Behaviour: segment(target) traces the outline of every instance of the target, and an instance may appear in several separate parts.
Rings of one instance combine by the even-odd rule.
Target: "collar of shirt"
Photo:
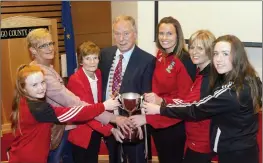
[[[95,72],[94,73],[95,79],[93,79],[87,75],[84,68],[82,66],[83,71],[87,77],[90,83],[93,82],[97,82],[98,81],[98,77],[97,79]]]
[[[118,58],[119,59],[120,54],[123,54],[123,62],[129,63],[128,62],[135,47],[135,44],[130,50],[124,53],[121,53],[119,49],[117,49],[116,54],[116,55]]]

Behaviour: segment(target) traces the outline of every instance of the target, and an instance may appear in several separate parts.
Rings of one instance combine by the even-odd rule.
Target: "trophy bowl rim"
[[[140,94],[132,92],[129,92],[121,94],[121,99],[128,99],[133,100],[134,99],[138,99],[142,96]]]

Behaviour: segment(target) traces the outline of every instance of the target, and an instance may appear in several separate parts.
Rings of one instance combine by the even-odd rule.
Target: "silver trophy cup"
[[[121,101],[122,105],[122,107],[120,107],[126,111],[127,111],[128,115],[129,116],[133,115],[133,113],[139,110],[140,110],[140,105],[142,100],[142,96],[141,95],[137,93],[130,92],[128,93],[124,93],[120,95],[119,96],[119,100]],[[136,128],[131,131],[133,132],[128,132],[128,134],[125,134],[122,130],[122,133],[125,137],[124,142],[135,142],[139,140],[137,131],[138,132],[137,128]]]

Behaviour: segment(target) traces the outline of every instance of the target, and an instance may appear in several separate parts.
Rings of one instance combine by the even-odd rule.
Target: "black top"
[[[211,146],[212,150],[219,153],[229,151],[246,149],[257,145],[256,136],[258,128],[258,115],[254,113],[254,109],[252,99],[250,95],[250,87],[246,84],[244,84],[243,88],[240,92],[239,99],[234,88],[234,84],[230,82],[229,84],[219,87],[215,90],[213,95],[210,95],[203,98],[198,102],[194,103],[184,103],[177,105],[168,105],[165,107],[161,107],[160,114],[165,116],[187,120],[200,120],[204,119],[211,118]]]

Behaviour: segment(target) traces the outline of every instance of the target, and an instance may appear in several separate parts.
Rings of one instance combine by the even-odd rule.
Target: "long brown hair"
[[[238,98],[240,92],[243,88],[244,82],[248,83],[250,90],[251,97],[253,101],[253,105],[256,113],[260,109],[261,105],[262,89],[262,84],[254,68],[249,61],[247,55],[246,51],[243,44],[236,36],[230,35],[224,35],[216,39],[213,46],[214,46],[219,42],[226,42],[230,43],[231,47],[231,54],[233,59],[232,61],[233,69],[229,72],[223,76],[218,74],[216,70],[213,62],[211,62],[212,66],[211,76],[210,81],[210,89],[213,89],[217,80],[223,77],[223,84],[227,83],[231,81],[235,83],[235,87],[237,94]],[[214,57],[214,54],[211,56]]]
[[[185,46],[185,41],[181,25],[180,25],[179,21],[174,18],[170,16],[169,17],[165,17],[161,19],[157,26],[156,37],[156,44],[157,48],[161,50],[164,53],[166,53],[164,48],[161,45],[159,41],[158,34],[159,36],[159,28],[161,24],[172,24],[174,26],[176,33],[177,37],[176,35],[177,42],[176,40],[176,45],[173,52],[176,57],[181,58],[182,58],[183,53],[181,52],[183,51],[187,52],[186,45]]]
[[[11,127],[14,134],[15,134],[16,129],[20,129],[19,126],[19,118],[20,114],[19,109],[20,99],[23,98],[31,99],[34,97],[30,97],[24,90],[26,84],[25,81],[28,76],[34,73],[41,72],[44,74],[43,70],[38,66],[34,65],[22,65],[18,67],[16,74],[15,93],[13,100],[12,107],[11,118],[10,116],[11,122]],[[21,129],[20,132],[21,134]]]

